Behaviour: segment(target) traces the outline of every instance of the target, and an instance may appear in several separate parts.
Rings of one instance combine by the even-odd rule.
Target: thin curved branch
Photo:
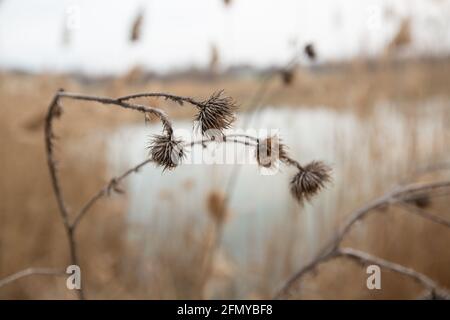
[[[420,283],[423,287],[429,291],[431,295],[439,297],[446,299],[450,299],[450,292],[446,289],[441,287],[433,280],[427,276],[415,270],[393,262],[374,256],[362,251],[351,248],[342,248],[338,250],[338,256],[341,256],[349,258],[363,265],[374,264],[386,269],[400,274],[410,278]]]
[[[342,257],[351,259],[362,265],[373,264],[385,269],[398,273],[416,281],[422,285],[433,297],[437,297],[445,299],[450,299],[450,294],[448,290],[440,286],[433,280],[427,276],[413,269],[375,256],[362,251],[351,248],[335,248],[334,250],[319,258],[304,268],[298,273],[296,278],[289,282],[289,286],[287,286],[276,295],[275,299],[280,299],[289,294],[289,292],[293,285],[298,282],[308,273],[316,268],[320,265],[337,258]]]
[[[45,139],[47,162],[50,174],[52,187],[56,197],[60,214],[61,215],[67,236],[70,253],[71,264],[79,266],[79,262],[78,257],[74,234],[74,230],[71,225],[69,219],[69,215],[67,207],[64,201],[63,192],[58,178],[56,162],[54,155],[54,148],[53,141],[55,136],[53,130],[53,119],[60,116],[62,111],[61,107],[59,104],[59,95],[63,92],[60,89],[54,96],[50,104],[45,121]],[[84,300],[84,291],[82,286],[77,292],[79,299]]]
[[[256,142],[260,141],[259,140],[259,138],[245,134],[230,134],[226,135],[227,138],[232,137],[240,137]]]
[[[20,279],[33,275],[54,276],[61,276],[66,275],[64,271],[63,270],[47,268],[35,268],[31,267],[20,271],[6,277],[2,279],[0,279],[0,288]]]
[[[415,214],[421,217],[436,223],[444,226],[450,228],[450,220],[444,218],[428,212],[414,205],[408,203],[404,201],[403,201],[396,203],[399,207],[407,211]]]
[[[93,205],[100,199],[104,196],[109,194],[111,190],[117,190],[118,185],[121,181],[134,172],[138,172],[140,168],[153,161],[152,159],[147,159],[132,168],[127,170],[121,175],[115,178],[113,178],[101,189],[90,199],[89,199],[76,216],[72,224],[72,228],[76,228],[79,223]]]
[[[339,247],[344,238],[349,232],[354,224],[364,218],[371,212],[373,212],[378,209],[384,208],[392,204],[402,203],[407,200],[412,196],[416,196],[422,194],[428,194],[432,191],[450,188],[450,181],[441,181],[443,182],[423,183],[413,184],[397,187],[384,195],[372,201],[350,214],[346,221],[330,241],[320,250],[315,259],[295,273],[284,285],[276,296],[279,297],[285,294],[295,282],[306,273],[315,268],[317,264],[323,260],[327,260],[333,257],[339,249]],[[438,222],[434,215],[432,218],[428,215],[423,214],[419,215],[434,222]]]
[[[368,214],[373,211],[389,205],[405,201],[410,197],[415,195],[427,193],[439,189],[450,188],[450,181],[444,181],[440,182],[412,184],[395,188],[391,191],[357,210],[352,214],[351,214],[335,237],[332,242],[336,246],[338,246],[354,224],[358,221],[362,219]],[[426,217],[423,214],[422,217]]]
[[[151,97],[162,98],[173,101],[181,105],[185,102],[186,102],[195,106],[199,107],[203,107],[203,102],[195,100],[189,97],[185,97],[171,94],[163,93],[138,93],[134,94],[120,97],[116,100],[120,102],[122,102],[139,98],[147,97],[147,98]]]
[[[94,96],[72,93],[62,91],[57,94],[57,96],[62,98],[64,97],[76,100],[87,101],[95,102],[108,105],[114,105],[119,106],[126,109],[129,109],[141,112],[145,114],[152,114],[158,117],[162,123],[164,129],[171,133],[173,132],[171,122],[165,112],[159,109],[138,104],[131,103],[127,103],[121,100],[103,97]]]
[[[110,193],[111,190],[115,190],[118,186],[119,183],[131,174],[139,171],[143,167],[147,164],[154,161],[151,159],[146,159],[135,166],[125,171],[124,173],[117,177],[113,178],[91,198],[82,206],[81,210],[77,213],[75,218],[71,226],[72,228],[76,228],[79,223],[93,205],[99,200]],[[217,142],[212,138],[206,138],[202,139],[189,142],[185,143],[184,146],[192,147],[195,145],[203,145],[207,143]],[[257,146],[249,142],[236,139],[229,138],[228,136],[224,136],[224,142],[229,142],[251,146]],[[248,135],[244,137],[251,139],[256,139]]]

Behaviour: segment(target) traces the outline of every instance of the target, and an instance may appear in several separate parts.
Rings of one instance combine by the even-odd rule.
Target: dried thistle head
[[[175,139],[172,134],[164,134],[160,135],[155,135],[153,136],[149,146],[149,154],[156,164],[163,167],[163,170],[172,169],[179,165],[185,156],[185,153],[183,147],[183,141]]]
[[[225,195],[221,192],[216,190],[212,190],[208,195],[206,200],[207,202],[207,206],[208,212],[210,216],[215,222],[215,223],[220,224],[224,222],[228,216],[228,211],[226,205],[226,199]]]
[[[292,179],[290,185],[291,192],[294,197],[301,203],[308,201],[322,189],[324,188],[327,182],[331,181],[331,175],[330,177],[331,168],[321,162],[317,161],[314,161],[303,167],[299,167],[299,171]]]
[[[286,159],[287,157],[286,146],[282,143],[278,136],[274,135],[258,141],[258,144],[256,150],[256,159],[259,165],[266,168],[273,168],[277,162],[277,161]]]
[[[199,112],[195,118],[202,135],[208,135],[208,131],[212,130],[222,133],[222,131],[229,128],[236,118],[235,113],[237,107],[234,101],[231,97],[222,96],[223,90],[211,94],[213,95],[210,98],[202,102],[197,105]]]

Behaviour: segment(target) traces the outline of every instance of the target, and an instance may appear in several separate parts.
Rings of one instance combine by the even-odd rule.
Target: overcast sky
[[[38,71],[62,71],[73,70],[96,73],[121,73],[138,64],[159,72],[195,66],[204,67],[208,65],[212,45],[217,46],[222,67],[238,64],[248,64],[263,66],[282,64],[294,53],[296,43],[299,47],[308,42],[314,42],[321,61],[349,58],[359,54],[372,55],[379,53],[396,31],[403,17],[411,17],[414,42],[408,50],[412,53],[450,53],[450,0],[313,0],[309,1],[289,0],[231,0],[231,5],[225,6],[222,0],[33,0],[3,0],[0,4],[0,67],[16,67]],[[141,40],[137,43],[130,43],[129,36],[132,23],[139,10],[144,12]],[[70,29],[70,45],[63,46],[63,31],[66,25]]]

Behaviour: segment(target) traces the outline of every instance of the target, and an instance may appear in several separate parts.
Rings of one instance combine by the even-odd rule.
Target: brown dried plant
[[[199,111],[195,119],[202,134],[203,135],[208,135],[208,132],[218,131],[223,134],[223,130],[230,128],[232,124],[236,119],[235,114],[237,107],[232,98],[228,97],[223,97],[223,91],[218,91],[220,92],[213,93],[211,97],[197,105]]]
[[[275,141],[274,136],[262,140],[248,135],[225,135],[224,130],[230,128],[235,119],[236,104],[232,98],[223,95],[223,91],[215,92],[206,100],[198,101],[189,97],[178,96],[165,93],[142,93],[116,98],[100,97],[66,92],[59,90],[54,96],[50,103],[45,121],[45,140],[47,160],[52,185],[68,240],[70,256],[70,264],[80,266],[76,238],[76,231],[79,224],[89,211],[98,201],[113,192],[124,193],[120,186],[120,182],[130,175],[149,163],[153,162],[165,170],[174,168],[180,164],[185,154],[185,148],[191,147],[197,144],[202,145],[213,142],[219,142],[241,144],[258,148],[255,154],[260,165],[267,166],[261,162],[261,150],[271,158],[274,151],[277,156],[274,160],[283,162],[287,165],[296,167],[305,174],[297,179],[298,189],[303,191],[293,195],[301,202],[310,199],[329,180],[328,169],[325,174],[317,175],[316,165],[302,167],[298,162],[287,155],[285,146]],[[121,175],[112,179],[83,205],[75,214],[71,214],[66,203],[58,173],[54,151],[55,134],[53,128],[54,119],[61,117],[63,112],[61,103],[65,99],[93,102],[105,105],[110,105],[143,113],[145,119],[153,115],[160,120],[162,127],[162,134],[153,136],[149,145],[149,158],[127,170]],[[174,137],[172,123],[165,113],[160,109],[136,103],[130,101],[143,97],[155,97],[173,101],[182,106],[185,102],[198,108],[198,113],[194,120],[199,128],[203,138],[197,141],[185,142]],[[0,287],[21,278],[35,274],[56,276],[64,274],[63,270],[56,270],[45,268],[27,268],[0,281]],[[219,226],[221,226],[226,214],[226,197],[222,199],[211,199],[210,210]],[[84,287],[77,291],[79,299],[85,299]],[[219,139],[209,131],[219,132],[223,138]],[[320,168],[328,168],[323,163]],[[316,181],[317,177],[324,181]],[[317,187],[313,187],[314,183],[318,183]]]
[[[150,149],[150,157],[157,165],[162,166],[164,170],[168,169],[172,169],[179,165],[185,156],[185,152],[183,148],[183,144],[182,140],[174,138],[172,134],[163,134],[161,135],[154,135],[150,144],[148,148]]]
[[[299,166],[299,172],[292,178],[291,183],[291,192],[295,198],[301,202],[305,200],[309,200],[321,190],[325,185],[325,184],[331,180],[330,172],[330,168],[321,162],[314,161],[303,167]]]

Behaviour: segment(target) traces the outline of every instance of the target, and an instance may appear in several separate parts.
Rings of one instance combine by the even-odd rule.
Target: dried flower
[[[299,167],[299,172],[292,178],[290,187],[292,195],[302,204],[304,200],[308,201],[322,189],[325,185],[325,184],[331,180],[330,174],[331,170],[328,166],[321,162],[314,161],[303,167]]]
[[[266,168],[273,168],[278,160],[282,160],[287,158],[286,145],[282,144],[278,136],[272,136],[268,137],[261,141],[259,141],[256,150],[256,158],[259,165]]]
[[[161,135],[155,135],[153,136],[149,146],[150,151],[149,153],[151,157],[156,163],[156,164],[165,168],[163,170],[169,169],[169,170],[174,168],[180,164],[185,155],[183,147],[183,141],[174,139],[173,135],[169,134],[163,134]]]
[[[236,118],[235,114],[236,106],[232,98],[222,96],[223,90],[211,94],[213,95],[210,98],[198,104],[199,112],[195,119],[202,134],[203,135],[211,135],[211,130],[208,134],[209,129],[223,134],[223,130],[229,128]]]

